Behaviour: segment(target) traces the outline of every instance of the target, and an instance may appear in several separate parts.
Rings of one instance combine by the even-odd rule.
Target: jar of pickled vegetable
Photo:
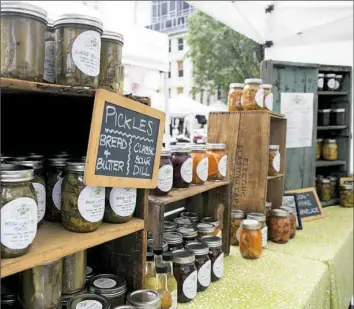
[[[208,149],[207,153],[208,157],[208,180],[217,181],[225,180],[226,179],[227,167],[227,155],[226,148],[225,144],[207,144],[207,149]]]
[[[345,207],[354,207],[354,186],[351,184],[344,184],[340,186],[340,206]]]
[[[239,229],[241,225],[242,220],[245,218],[245,214],[242,210],[233,208],[231,211],[231,245],[237,246],[239,243],[237,234]]]
[[[161,150],[160,161],[160,165],[158,175],[157,186],[152,192],[153,194],[162,196],[167,194],[171,191],[173,183],[173,168],[172,163],[170,157],[172,152],[166,149]]]
[[[245,88],[244,86],[241,102],[242,106],[244,110],[258,110],[263,109],[264,102],[264,97],[263,88],[261,87],[262,81],[261,79],[246,79],[245,82]]]
[[[290,238],[290,221],[289,214],[287,211],[280,209],[273,209],[272,211],[271,220],[271,224],[270,235],[271,241],[276,242],[274,243],[284,244],[288,242]]]
[[[172,155],[171,159],[173,167],[173,188],[188,188],[192,181],[193,161],[191,155],[191,151],[190,147],[185,146],[181,146],[171,146]]]
[[[319,160],[321,157],[322,149],[323,139],[316,139],[316,160]]]
[[[324,87],[324,73],[319,73],[318,76],[317,90],[320,91],[322,91]]]
[[[269,148],[269,161],[268,172],[268,176],[278,176],[280,173],[280,168],[281,156],[279,150],[279,145],[270,145]]]
[[[261,224],[256,220],[252,220],[249,219],[241,221],[241,225],[239,245],[241,254],[244,258],[249,259],[256,259],[260,257],[262,252],[262,239]]]
[[[208,174],[208,157],[206,151],[206,147],[205,145],[193,144],[192,147],[192,151],[191,155],[193,160],[193,169],[192,180],[192,184],[203,184],[206,180],[207,182]]]
[[[336,74],[330,73],[325,75],[325,79],[324,90],[329,91],[334,91],[335,89],[336,84],[335,80]]]
[[[324,144],[323,147],[323,154],[322,152],[323,158],[324,160],[333,161],[338,160],[338,148],[337,141],[334,139],[327,139]]]
[[[264,100],[263,109],[265,110],[272,111],[273,109],[273,98],[272,89],[272,85],[268,84],[263,84],[262,87],[264,91]]]
[[[330,181],[332,191],[331,193],[332,199],[335,198],[337,198],[339,196],[338,192],[339,194],[338,185],[338,177],[334,176],[328,176],[328,180]]]
[[[261,225],[262,239],[262,246],[264,249],[267,245],[268,235],[268,228],[266,222],[266,217],[265,215],[261,213],[256,213],[255,212],[247,214],[247,219],[253,220],[257,220]]]
[[[137,188],[125,188],[117,187],[111,188],[107,187],[105,194],[105,202],[104,221],[111,223],[124,223],[129,222],[132,218],[136,207],[137,193]]]
[[[200,220],[201,223],[205,223],[212,224],[215,228],[214,236],[218,236],[218,237],[222,238],[222,234],[221,225],[219,221],[211,217],[205,217]]]
[[[198,223],[196,227],[198,232],[198,236],[200,237],[207,236],[214,236],[215,231],[215,227],[211,224],[207,223]]]
[[[290,207],[283,206],[279,209],[287,211],[289,213],[290,225],[290,239],[294,238],[296,234],[297,222],[296,215],[291,207]]]
[[[231,112],[241,110],[243,110],[243,108],[241,104],[241,100],[243,92],[244,84],[240,83],[231,83],[230,85],[230,89],[228,95],[228,111]]]

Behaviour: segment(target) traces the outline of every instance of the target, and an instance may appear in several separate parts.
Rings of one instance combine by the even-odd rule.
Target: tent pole
[[[168,100],[169,102],[168,93],[167,83],[168,79],[168,74],[167,72],[163,72],[163,92],[165,99],[165,113],[166,117],[165,122],[165,135],[164,133],[165,148],[170,148],[170,138],[171,140],[170,133],[170,122],[169,107]]]

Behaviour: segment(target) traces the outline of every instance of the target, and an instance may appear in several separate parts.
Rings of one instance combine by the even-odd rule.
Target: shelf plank
[[[321,160],[317,160],[316,163],[316,167],[324,167],[335,166],[346,165],[346,161],[339,160],[335,161],[329,161]]]
[[[340,125],[336,126],[319,126],[318,125],[317,130],[321,131],[326,130],[340,130],[345,129],[348,127],[345,125]]]
[[[227,185],[231,182],[229,181],[217,181],[213,182],[206,182],[202,185],[192,185],[188,188],[184,189],[173,189],[167,196],[163,196],[149,195],[149,202],[154,203],[160,205],[165,205],[185,199],[207,191],[223,186]]]
[[[103,243],[108,241],[122,237],[144,229],[144,220],[134,218],[130,221],[123,224],[113,224],[105,223],[96,231],[89,233],[75,233],[65,230],[61,223],[44,222],[38,231],[35,239],[28,253],[18,258],[4,259],[1,260],[1,278],[14,274],[33,267],[49,261],[57,259],[86,249]]]
[[[276,179],[280,178],[284,176],[284,174],[280,174],[276,176],[268,176],[267,179],[270,180]]]
[[[348,91],[318,91],[318,95],[325,96],[325,95],[329,96],[344,95],[348,95]]]

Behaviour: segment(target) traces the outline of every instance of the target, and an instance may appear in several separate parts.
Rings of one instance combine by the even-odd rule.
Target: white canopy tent
[[[228,111],[227,105],[223,103],[220,101],[216,101],[216,102],[208,106],[209,111],[212,112],[224,112]]]

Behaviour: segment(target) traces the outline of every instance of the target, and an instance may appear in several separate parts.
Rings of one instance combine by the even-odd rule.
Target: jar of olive
[[[324,178],[320,180],[319,191],[319,199],[324,202],[329,201],[332,199],[332,187],[329,179]]]
[[[324,144],[323,147],[323,158],[324,160],[333,161],[338,160],[338,148],[337,141],[334,139],[327,139]]]
[[[1,210],[1,258],[11,258],[24,255],[28,250],[36,235],[37,229],[37,207],[36,194],[33,186],[31,182],[34,176],[33,168],[10,164],[1,164],[1,202],[0,206]]]
[[[70,231],[75,232],[91,232],[97,230],[101,225],[104,214],[105,202],[105,190],[103,187],[87,186],[83,184],[83,179],[85,167],[85,162],[68,161],[66,164],[65,174],[62,185],[62,203],[61,214],[64,227]]]
[[[340,186],[340,206],[345,207],[354,207],[354,197],[353,199],[354,193],[354,188],[353,184],[344,184]]]
[[[316,139],[316,160],[319,160],[321,158],[322,150],[323,139]]]
[[[239,229],[241,225],[242,220],[245,218],[245,214],[242,210],[233,208],[231,211],[231,245],[237,246],[238,244],[239,246],[239,241],[237,235]]]

